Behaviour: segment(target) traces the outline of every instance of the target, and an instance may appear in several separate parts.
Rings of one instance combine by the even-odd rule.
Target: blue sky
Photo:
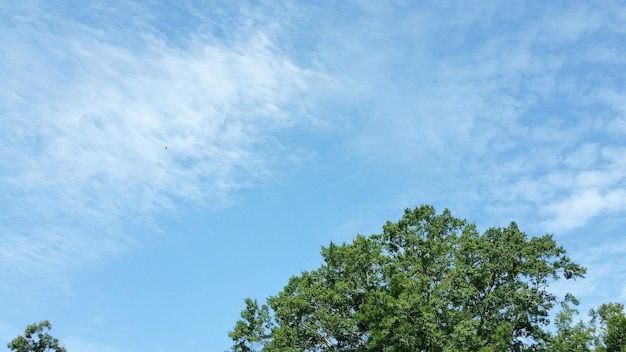
[[[41,1],[3,1],[0,11],[0,341],[8,342],[32,322],[49,319],[58,338],[72,351],[110,352],[223,351],[230,346],[227,334],[239,316],[245,297],[261,299],[278,292],[291,276],[320,265],[319,248],[331,241],[349,241],[357,234],[375,234],[386,220],[398,220],[404,208],[428,203],[475,222],[482,229],[515,221],[530,235],[552,233],[576,261],[589,268],[586,280],[555,284],[555,292],[573,291],[583,302],[582,311],[603,302],[626,302],[626,168],[626,6],[610,1],[499,2],[325,1]]]

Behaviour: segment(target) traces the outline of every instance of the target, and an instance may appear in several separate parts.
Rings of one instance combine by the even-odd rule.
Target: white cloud
[[[341,60],[330,64],[351,63],[336,70],[352,77],[368,77],[377,90],[359,87],[364,107],[360,125],[349,145],[356,154],[382,170],[400,169],[415,174],[414,183],[407,181],[408,192],[421,202],[443,202],[459,208],[471,209],[472,216],[486,216],[493,219],[512,219],[536,225],[535,231],[572,230],[583,226],[600,214],[626,209],[620,193],[624,183],[623,162],[615,155],[608,156],[607,151],[620,151],[624,140],[615,135],[616,126],[621,126],[624,104],[620,90],[603,88],[617,85],[616,67],[623,67],[626,62],[612,42],[614,25],[623,21],[613,15],[617,10],[595,9],[580,5],[539,10],[530,5],[502,8],[487,5],[473,12],[449,9],[446,18],[440,20],[440,9],[424,8],[405,12],[402,7],[389,5],[378,11],[355,33],[348,30],[330,38],[343,48]],[[364,31],[378,33],[371,42],[357,40]],[[609,64],[596,56],[597,51],[612,59]],[[358,56],[363,52],[373,53],[364,58]],[[379,34],[377,28],[392,28]],[[345,59],[351,51],[355,57]]]
[[[545,223],[548,230],[557,232],[569,230],[586,225],[590,220],[603,213],[609,214],[626,210],[626,192],[624,192],[624,186],[626,182],[626,161],[624,157],[624,148],[609,146],[599,149],[593,146],[584,145],[564,157],[563,171],[550,172],[545,179],[540,178],[536,181],[547,183],[554,192],[551,196],[542,198],[542,202],[546,205],[543,211],[547,219]],[[575,160],[581,160],[580,164],[571,164]],[[543,180],[554,180],[550,183]],[[590,160],[595,161],[588,165]]]
[[[232,192],[257,180],[271,177],[299,156],[274,137],[276,132],[307,123],[305,95],[315,74],[299,67],[277,51],[261,30],[255,30],[231,42],[190,34],[185,46],[174,47],[153,32],[115,33],[109,28],[91,27],[43,8],[30,7],[10,15],[11,27],[1,28],[3,67],[0,71],[0,110],[2,114],[0,180],[3,214],[0,240],[5,244],[0,252],[0,266],[18,272],[45,268],[52,270],[92,261],[126,247],[131,240],[122,235],[162,211],[176,211],[174,202],[181,200],[190,207],[217,208],[230,204]],[[134,45],[119,41],[122,36]]]
[[[561,286],[568,286],[566,290],[573,293],[584,300],[582,300],[586,307],[582,312],[584,313],[591,308],[597,308],[601,303],[618,302],[626,302],[625,298],[622,293],[624,283],[626,279],[626,271],[624,267],[622,258],[626,255],[626,242],[620,240],[619,237],[607,236],[590,236],[580,247],[573,251],[569,252],[571,257],[578,263],[584,266],[588,269],[585,279],[574,282],[570,281],[566,281],[559,284]]]
[[[550,216],[551,220],[547,223],[546,227],[549,231],[558,232],[576,228],[585,225],[588,221],[604,211],[614,208],[618,206],[626,205],[626,193],[617,191],[613,191],[603,195],[600,190],[595,188],[578,190],[566,198],[555,201],[546,207],[546,211]]]

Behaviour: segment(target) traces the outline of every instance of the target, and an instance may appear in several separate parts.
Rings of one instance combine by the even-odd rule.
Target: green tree
[[[570,306],[570,303],[577,306],[579,303],[573,296],[567,295],[565,301],[561,303],[562,309],[557,315],[555,321],[556,333],[548,342],[543,349],[552,352],[581,352],[598,351],[596,347],[596,340],[594,336],[596,329],[591,325],[585,324],[582,320],[574,324],[574,318],[579,312]]]
[[[17,352],[66,352],[66,348],[59,346],[59,342],[57,338],[53,338],[48,332],[51,328],[51,324],[46,320],[36,324],[32,324],[27,327],[24,334],[15,338],[15,339],[8,343],[7,347],[12,351]]]
[[[598,334],[596,342],[597,346],[596,352],[626,352],[626,316],[624,312],[624,305],[617,303],[602,304],[597,310],[591,310],[590,314],[592,324],[596,327]]]
[[[447,209],[438,215],[430,205],[405,210],[404,216],[396,223],[386,222],[382,234],[359,236],[351,243],[339,245],[332,243],[322,249],[323,264],[317,269],[292,277],[281,293],[267,298],[267,303],[261,306],[248,299],[240,321],[229,335],[235,341],[231,351],[384,351],[388,352],[421,351],[531,351],[549,343],[551,337],[547,330],[550,309],[563,300],[548,290],[550,284],[562,276],[571,279],[583,276],[586,270],[571,261],[562,247],[558,246],[550,235],[528,238],[513,222],[507,228],[492,228],[480,235],[474,225],[462,219],[454,218]]]

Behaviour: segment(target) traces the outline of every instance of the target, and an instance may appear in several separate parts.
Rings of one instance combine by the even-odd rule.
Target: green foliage
[[[574,317],[579,312],[570,306],[570,303],[574,305],[578,305],[578,301],[572,296],[568,295],[565,301],[561,303],[562,310],[556,315],[555,324],[557,330],[556,334],[549,340],[549,344],[545,345],[545,350],[556,352],[586,352],[595,350],[594,337],[595,329],[591,326],[586,325],[581,321],[575,324],[573,323]]]
[[[584,276],[585,269],[572,262],[549,235],[529,238],[513,222],[507,228],[492,228],[480,235],[474,225],[462,219],[454,218],[447,209],[438,215],[430,205],[413,209],[407,209],[398,223],[386,222],[382,234],[357,237],[352,243],[339,245],[332,243],[322,249],[324,264],[315,270],[292,277],[281,293],[267,299],[267,304],[260,307],[254,301],[246,300],[246,310],[230,335],[234,342],[232,351],[385,351],[389,352],[420,351],[531,351],[547,345],[554,339],[546,330],[549,322],[549,311],[564,300],[551,293],[547,287],[562,275],[569,279]]]
[[[234,329],[229,335],[235,342],[234,347],[237,351],[254,352],[256,347],[261,346],[271,337],[265,332],[271,325],[268,306],[264,305],[260,307],[257,302],[250,299],[245,299],[246,309],[241,314],[242,320],[238,321]]]
[[[626,316],[624,312],[624,305],[617,303],[602,304],[597,310],[590,311],[591,321],[597,329],[599,333],[597,340],[598,347],[597,351],[604,352],[626,352]]]
[[[24,335],[19,336],[6,345],[11,351],[18,352],[48,352],[52,351],[57,352],[66,352],[65,348],[59,345],[58,339],[52,337],[47,331],[51,329],[51,324],[47,321],[43,321],[37,324],[31,324],[26,329]]]

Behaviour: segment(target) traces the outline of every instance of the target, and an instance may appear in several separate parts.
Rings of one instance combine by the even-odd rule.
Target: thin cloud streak
[[[66,18],[42,15],[43,9],[30,9],[29,16],[11,16],[11,28],[5,22],[0,39],[6,44],[1,51],[5,68],[0,71],[3,121],[0,151],[5,156],[0,162],[0,183],[4,208],[0,238],[8,246],[0,252],[0,266],[19,272],[76,266],[127,247],[126,225],[137,226],[163,211],[176,211],[175,202],[182,201],[192,207],[216,209],[230,204],[232,192],[259,180],[271,178],[302,156],[282,145],[273,135],[277,132],[307,123],[303,98],[315,73],[301,68],[277,52],[262,31],[256,31],[239,40],[226,43],[207,37],[195,36],[183,47],[173,47],[150,31],[133,34],[144,46],[138,49],[110,40],[119,36]],[[75,224],[74,228],[68,228],[62,224]]]

